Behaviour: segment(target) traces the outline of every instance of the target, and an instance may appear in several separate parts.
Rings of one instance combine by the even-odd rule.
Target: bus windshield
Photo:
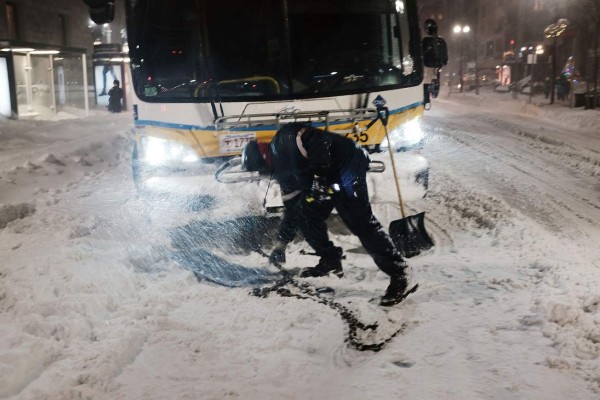
[[[344,0],[230,0],[222,1],[200,0],[129,0],[127,4],[129,43],[134,87],[141,100],[163,102],[204,102],[210,99],[229,101],[267,100],[329,96],[417,85],[422,81],[421,51],[415,0]]]

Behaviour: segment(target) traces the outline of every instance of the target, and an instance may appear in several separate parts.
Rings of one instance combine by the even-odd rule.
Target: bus
[[[428,19],[425,25],[428,36],[422,39],[417,0],[123,0],[126,13],[131,79],[134,91],[134,118],[135,140],[133,174],[137,185],[143,185],[147,178],[181,173],[189,175],[203,165],[221,163],[239,155],[249,140],[269,141],[283,123],[302,121],[352,138],[371,152],[380,152],[386,148],[400,151],[422,145],[423,137],[420,125],[424,110],[439,90],[439,70],[448,62],[445,41],[438,37],[435,21]],[[89,5],[91,18],[98,24],[111,21],[114,13],[115,0],[83,0]],[[434,68],[438,78],[424,84],[425,67]],[[428,172],[427,162],[416,162],[415,177]],[[385,127],[378,117],[383,108],[389,116]],[[387,128],[390,136],[389,144],[385,139]]]

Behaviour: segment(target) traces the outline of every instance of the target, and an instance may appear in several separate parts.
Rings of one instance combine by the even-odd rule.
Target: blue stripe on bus
[[[181,124],[164,122],[149,120],[135,120],[135,126],[137,127],[150,126],[186,130],[195,130],[214,131],[217,129],[213,126],[205,126]],[[243,127],[228,129],[231,131],[266,131],[275,130],[276,125],[264,125],[266,126],[254,127]],[[417,102],[394,110],[390,110],[390,115],[401,113],[420,106],[424,103],[421,102]],[[327,125],[323,122],[313,124],[318,127]],[[348,122],[340,122],[336,123],[332,123],[329,125],[338,125],[345,124]]]

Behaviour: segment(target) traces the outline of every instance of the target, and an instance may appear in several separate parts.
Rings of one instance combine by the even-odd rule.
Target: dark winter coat
[[[108,111],[113,112],[121,112],[121,102],[123,90],[119,87],[115,86],[110,89],[108,93],[109,97]]]
[[[405,265],[401,256],[394,246],[392,241],[373,214],[369,199],[366,175],[369,163],[368,154],[352,140],[339,135],[306,126],[302,124],[294,123],[283,126],[271,140],[270,155],[275,178],[279,183],[283,193],[285,211],[277,236],[279,241],[284,244],[291,243],[298,228],[316,253],[324,262],[339,261],[343,252],[328,239],[326,220],[334,208],[349,230],[358,237],[362,245],[382,271],[391,276],[400,276],[404,274]],[[340,193],[332,193],[328,199],[312,200],[302,194],[310,191],[315,175],[325,179],[327,185],[340,184]]]
[[[291,123],[281,128],[273,138],[270,145],[272,165],[275,175],[284,195],[299,191],[305,191],[311,188],[315,175],[324,178],[328,184],[338,183],[344,191],[352,192],[352,185],[358,176],[366,174],[369,162],[368,156],[363,149],[352,140],[339,135],[318,129],[299,123]]]

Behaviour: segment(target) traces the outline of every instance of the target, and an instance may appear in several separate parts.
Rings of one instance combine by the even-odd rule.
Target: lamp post
[[[545,37],[552,40],[553,51],[552,54],[552,66],[551,89],[551,97],[550,104],[554,104],[555,95],[556,73],[556,66],[557,44],[557,39],[565,30],[568,24],[568,20],[564,19],[560,19],[555,23],[550,25],[545,28],[544,33]]]
[[[469,25],[454,25],[453,32],[459,36],[460,58],[459,62],[460,62],[459,72],[460,78],[459,76],[460,88],[459,90],[462,94],[464,85],[464,73],[463,69],[464,59],[464,41],[463,39],[464,35],[469,33],[470,29]]]

